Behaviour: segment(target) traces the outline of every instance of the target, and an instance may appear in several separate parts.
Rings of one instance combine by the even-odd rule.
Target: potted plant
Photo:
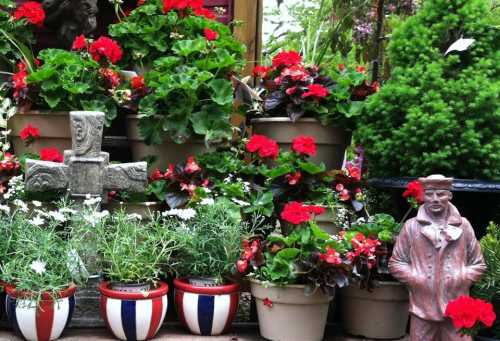
[[[156,167],[171,162],[175,164],[204,149],[204,145],[229,140],[232,136],[230,120],[233,99],[230,75],[236,70],[243,66],[244,46],[233,37],[228,27],[214,20],[215,15],[203,8],[200,1],[188,1],[176,6],[160,0],[152,0],[145,3],[134,10],[119,23],[110,27],[110,34],[124,46],[128,59],[124,62],[130,65],[148,66],[149,71],[143,74],[146,90],[139,104],[138,115],[128,115],[127,134],[131,143],[133,158],[138,160],[152,154],[157,157]]]
[[[35,210],[29,213],[26,202],[18,201],[17,208],[8,214],[8,206],[2,206],[2,225],[8,226],[10,230],[10,245],[8,249],[8,258],[2,265],[2,279],[5,283],[7,297],[5,302],[8,321],[13,330],[25,339],[32,341],[46,341],[58,339],[66,326],[70,323],[75,304],[76,282],[83,280],[81,267],[78,261],[78,256],[74,251],[74,243],[61,228],[63,222],[67,219],[64,213],[60,211]]]
[[[389,273],[388,264],[396,238],[401,226],[394,218],[386,214],[376,214],[366,219],[357,220],[348,230],[341,232],[341,239],[346,243],[347,255],[352,267],[354,283],[340,290],[340,306],[342,327],[347,334],[357,335],[372,339],[395,339],[405,336],[409,317],[409,295],[405,285],[395,280]]]
[[[166,224],[172,232],[172,236],[180,246],[173,255],[173,269],[178,277],[174,279],[176,308],[181,322],[192,334],[207,335],[218,335],[228,331],[236,314],[238,306],[240,285],[231,280],[230,276],[234,269],[234,265],[240,254],[241,237],[245,230],[246,225],[242,222],[238,207],[226,199],[221,198],[208,205],[199,205],[196,210],[192,209],[180,209],[167,211],[165,216],[172,216],[166,220]]]
[[[238,271],[243,274],[249,274],[252,294],[256,299],[260,333],[262,337],[271,340],[323,340],[330,301],[334,298],[335,287],[342,287],[348,284],[349,268],[343,244],[322,230],[312,221],[314,214],[320,214],[325,210],[320,207],[294,202],[286,205],[281,214],[282,219],[295,227],[287,235],[272,233],[266,238],[253,238],[244,242],[244,251],[237,263]]]
[[[38,64],[36,68],[30,69],[26,63],[19,63],[18,71],[13,77],[13,95],[20,111],[9,120],[9,127],[15,152],[19,155],[28,151],[38,153],[42,148],[53,147],[63,150],[71,149],[71,137],[68,111],[79,110],[102,111],[106,113],[107,127],[116,116],[116,106],[112,96],[112,90],[119,84],[120,80],[116,70],[113,66],[121,57],[122,53],[120,47],[110,39],[104,36],[92,41],[80,36],[75,40],[72,51],[68,51],[56,49],[44,49],[38,55]],[[26,148],[23,136],[27,128],[36,129],[38,133],[31,149]]]
[[[337,169],[341,167],[346,147],[350,144],[350,132],[354,127],[354,118],[360,115],[366,97],[378,90],[378,83],[368,85],[366,72],[363,67],[351,68],[343,66],[337,70],[331,70],[329,75],[322,67],[315,65],[305,65],[297,51],[282,51],[272,58],[272,66],[256,66],[253,71],[255,78],[259,80],[259,86],[254,91],[240,81],[236,93],[241,102],[248,105],[250,109],[247,113],[252,117],[251,123],[254,133],[265,135],[277,141],[283,147],[290,146],[292,138],[300,134],[307,134],[315,137],[318,144],[318,153],[312,160],[325,163],[328,169]]]
[[[120,340],[145,340],[154,337],[160,328],[166,314],[168,301],[167,297],[168,285],[159,279],[162,270],[162,266],[168,263],[169,256],[175,246],[158,219],[153,220],[147,223],[141,223],[139,217],[122,212],[118,212],[101,220],[93,229],[97,233],[96,244],[104,279],[99,286],[101,297],[100,304],[101,314],[108,328]]]

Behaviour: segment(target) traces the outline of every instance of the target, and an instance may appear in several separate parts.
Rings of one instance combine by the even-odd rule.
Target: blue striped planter
[[[155,289],[145,292],[127,292],[111,290],[109,282],[102,282],[99,287],[101,294],[100,307],[101,315],[105,322],[108,328],[114,335],[117,339],[131,341],[151,339],[157,334],[165,318],[168,304],[168,286],[165,282],[160,282],[159,286]]]
[[[6,292],[5,306],[9,324],[16,333],[27,341],[48,341],[58,339],[71,320],[75,304],[75,299],[74,295],[76,287],[72,286],[58,294],[58,298],[55,301],[49,294],[44,293],[40,302],[37,302],[29,297],[29,293],[17,292],[14,286],[5,286]]]
[[[175,293],[175,301],[179,319],[184,326],[189,329],[191,333],[201,335],[219,335],[227,332],[230,328],[233,320],[237,312],[239,300],[239,284],[233,284],[211,287],[197,287],[190,284],[185,280],[181,279],[174,279]]]

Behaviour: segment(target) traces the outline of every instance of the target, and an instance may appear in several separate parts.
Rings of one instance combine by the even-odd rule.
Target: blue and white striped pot
[[[152,339],[159,330],[165,318],[168,304],[168,286],[165,282],[160,282],[157,288],[148,291],[134,292],[130,292],[111,290],[109,282],[102,282],[99,287],[101,294],[100,307],[101,315],[109,329],[117,339],[131,341]]]
[[[30,297],[29,293],[16,291],[15,286],[5,285],[6,294],[5,306],[9,324],[17,334],[26,340],[31,341],[48,341],[58,339],[71,320],[75,304],[75,298],[76,286],[70,286],[69,288],[58,293],[55,298],[48,293],[43,293],[41,299],[38,303]]]
[[[174,279],[175,293],[175,302],[179,318],[182,324],[189,329],[191,333],[201,335],[219,335],[227,332],[230,328],[238,309],[240,285],[236,284],[231,284],[219,286],[200,287],[191,285],[185,279]]]

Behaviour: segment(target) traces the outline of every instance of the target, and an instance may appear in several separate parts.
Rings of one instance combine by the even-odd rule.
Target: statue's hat
[[[453,178],[448,178],[442,175],[438,174],[434,174],[426,177],[420,178],[419,179],[424,189],[430,189],[451,190],[452,186]]]

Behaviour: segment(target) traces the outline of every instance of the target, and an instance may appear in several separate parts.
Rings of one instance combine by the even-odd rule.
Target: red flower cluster
[[[298,154],[301,155],[312,156],[316,155],[317,149],[315,138],[311,136],[307,136],[302,135],[295,137],[292,141],[292,150]]]
[[[15,156],[7,152],[3,154],[3,158],[0,162],[0,172],[6,172],[11,173],[12,171],[16,171],[20,169],[20,165],[19,161],[15,159]],[[1,190],[0,193],[4,193]]]
[[[360,85],[353,88],[352,91],[352,100],[362,101],[363,100],[367,97],[379,91],[380,85],[379,81],[375,81],[370,84],[366,81],[364,83]]]
[[[205,28],[203,32],[204,32],[204,35],[207,41],[213,41],[217,39],[218,39],[219,35],[217,32],[208,28]]]
[[[275,68],[279,68],[284,66],[286,67],[302,63],[302,58],[298,52],[294,51],[282,51],[275,56],[272,61],[272,66]]]
[[[414,180],[414,181],[409,182],[405,191],[402,196],[410,200],[415,200],[417,204],[422,204],[424,201],[424,190],[422,185],[418,180]]]
[[[311,84],[307,86],[308,90],[309,91],[302,93],[302,98],[312,97],[316,99],[320,99],[324,98],[329,95],[329,93],[328,89],[323,86],[319,84]]]
[[[262,256],[263,258],[261,247],[261,241],[258,239],[254,239],[253,241],[243,240],[243,251],[241,255],[240,254],[240,259],[236,263],[237,270],[241,274],[245,274],[250,264],[254,263],[254,265],[262,263]]]
[[[169,164],[167,171],[164,173],[161,172],[160,169],[155,169],[151,175],[150,178],[151,181],[157,181],[171,178],[174,174],[174,166],[173,164]]]
[[[38,128],[34,127],[30,124],[29,124],[23,128],[20,132],[19,135],[22,140],[26,142],[25,143],[29,144],[33,142],[35,138],[40,137],[40,133]]]
[[[324,213],[325,209],[319,206],[313,205],[306,205],[300,202],[293,201],[289,203],[285,204],[280,216],[283,220],[287,222],[295,225],[299,225],[306,222],[310,221],[313,217],[313,215],[319,215]]]
[[[449,317],[452,321],[455,327],[460,330],[465,334],[467,334],[467,330],[478,327],[480,322],[487,327],[491,327],[496,319],[496,315],[494,311],[491,303],[480,299],[476,299],[469,296],[461,296],[456,299],[448,303],[444,315],[445,317]]]
[[[27,75],[28,77],[27,67],[25,63],[20,61],[17,65],[19,71],[12,76],[12,81],[14,90],[14,94],[13,94],[15,98],[21,97],[23,93],[27,92]]]
[[[279,153],[279,148],[277,142],[263,135],[253,134],[246,146],[247,151],[253,153],[258,152],[259,157],[263,158],[267,158],[276,159]]]
[[[201,171],[201,167],[197,164],[195,158],[192,156],[191,156],[187,158],[186,164],[184,170],[187,174],[192,174]]]
[[[194,14],[197,16],[202,16],[208,19],[213,20],[217,18],[216,14],[210,10],[206,8],[202,7],[199,7],[194,9]]]
[[[320,254],[320,259],[331,265],[339,265],[343,263],[342,259],[339,253],[334,249],[330,247],[326,247],[326,251],[324,254]]]
[[[296,173],[286,175],[286,177],[285,177],[289,185],[293,186],[299,183],[300,179],[301,179],[302,175],[300,171],[294,172]]]
[[[141,90],[145,88],[145,81],[143,76],[136,76],[131,79],[131,85],[132,89],[137,90]]]
[[[272,308],[273,307],[273,303],[271,299],[270,301],[270,299],[266,297],[263,301],[263,305],[269,308]]]
[[[83,35],[78,35],[73,42],[72,46],[72,50],[80,50],[87,49],[87,41],[85,36]]]
[[[40,159],[44,161],[49,161],[62,163],[63,161],[63,156],[59,151],[57,148],[44,148],[40,150]]]
[[[351,242],[354,252],[348,252],[347,257],[352,260],[358,257],[363,257],[367,261],[367,265],[369,269],[373,268],[376,263],[376,254],[375,254],[377,247],[381,245],[381,243],[378,239],[370,238],[365,237],[362,233],[357,233],[354,238],[352,238]]]
[[[16,9],[13,14],[13,17],[17,20],[24,18],[30,23],[38,26],[42,26],[45,19],[45,12],[41,3],[33,1],[28,1],[23,4]]]
[[[266,78],[268,76],[269,70],[270,72],[272,68],[267,66],[264,66],[258,65],[254,67],[252,73],[254,77]]]
[[[120,78],[119,74],[115,71],[109,68],[101,68],[99,71],[101,75],[105,80],[108,84],[107,88],[116,88],[120,83]]]
[[[203,7],[203,0],[163,0],[163,11],[165,14],[172,10],[176,10],[181,12],[181,15],[185,15],[187,10],[190,9],[194,14],[198,16],[202,16],[208,19],[215,19],[217,15],[210,10]]]
[[[103,36],[99,38],[91,44],[89,48],[89,52],[95,61],[100,61],[102,57],[108,58],[106,59],[113,64],[117,63],[122,57],[123,53],[118,43],[111,39]]]

